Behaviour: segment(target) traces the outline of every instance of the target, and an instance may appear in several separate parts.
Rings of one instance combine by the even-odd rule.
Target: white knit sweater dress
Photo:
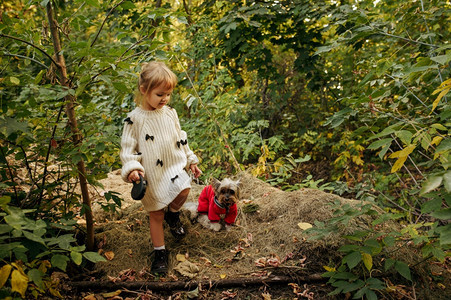
[[[146,211],[155,211],[167,207],[181,191],[191,187],[191,179],[185,169],[191,165],[200,162],[188,145],[186,132],[181,129],[176,110],[165,105],[163,108],[150,111],[144,110],[138,107],[129,113],[125,121],[121,142],[121,150],[120,157],[123,165],[121,175],[124,181],[129,182],[128,175],[134,170],[144,171],[147,184],[145,196],[141,200]]]

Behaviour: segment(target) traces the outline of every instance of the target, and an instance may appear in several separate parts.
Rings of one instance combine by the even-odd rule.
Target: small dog
[[[239,200],[239,195],[240,185],[239,181],[234,181],[228,178],[226,178],[221,181],[213,179],[212,185],[209,185],[204,188],[199,196],[198,203],[188,203],[184,206],[191,212],[191,219],[198,217],[198,221],[205,227],[214,231],[219,231],[222,226],[220,222],[222,220],[224,221],[226,230],[230,230],[231,226],[235,223],[237,215],[237,204]]]

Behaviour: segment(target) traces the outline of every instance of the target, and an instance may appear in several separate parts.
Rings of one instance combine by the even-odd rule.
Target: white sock
[[[165,245],[157,247],[154,247],[154,250],[165,250]]]

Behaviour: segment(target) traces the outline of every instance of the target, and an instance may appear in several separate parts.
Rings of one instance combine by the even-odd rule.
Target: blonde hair
[[[165,85],[165,88],[169,89],[173,89],[176,85],[178,81],[177,76],[162,62],[153,61],[151,62],[147,62],[142,64],[141,71],[138,82],[138,87],[137,91],[135,95],[135,102],[138,106],[142,104],[143,94],[141,91],[141,87],[145,88],[145,95],[153,89],[162,85]]]

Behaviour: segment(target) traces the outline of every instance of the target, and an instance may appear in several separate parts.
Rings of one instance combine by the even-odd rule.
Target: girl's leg
[[[151,266],[151,272],[163,275],[168,272],[168,254],[165,248],[164,237],[163,222],[165,214],[163,209],[158,211],[149,212],[150,233],[152,241],[154,248],[154,259]]]
[[[158,211],[153,211],[149,213],[150,229],[150,233],[152,241],[154,247],[160,247],[165,245],[164,240],[163,219],[164,221],[164,210],[160,210]]]
[[[183,225],[180,220],[180,213],[179,211],[185,202],[191,189],[188,188],[179,193],[179,194],[169,205],[168,211],[165,216],[165,219],[170,228],[172,235],[177,239],[182,239],[186,234],[185,227],[184,229]]]
[[[170,212],[171,211],[175,212],[179,211],[185,202],[189,194],[190,190],[191,189],[187,188],[179,193],[179,194],[169,205]]]

